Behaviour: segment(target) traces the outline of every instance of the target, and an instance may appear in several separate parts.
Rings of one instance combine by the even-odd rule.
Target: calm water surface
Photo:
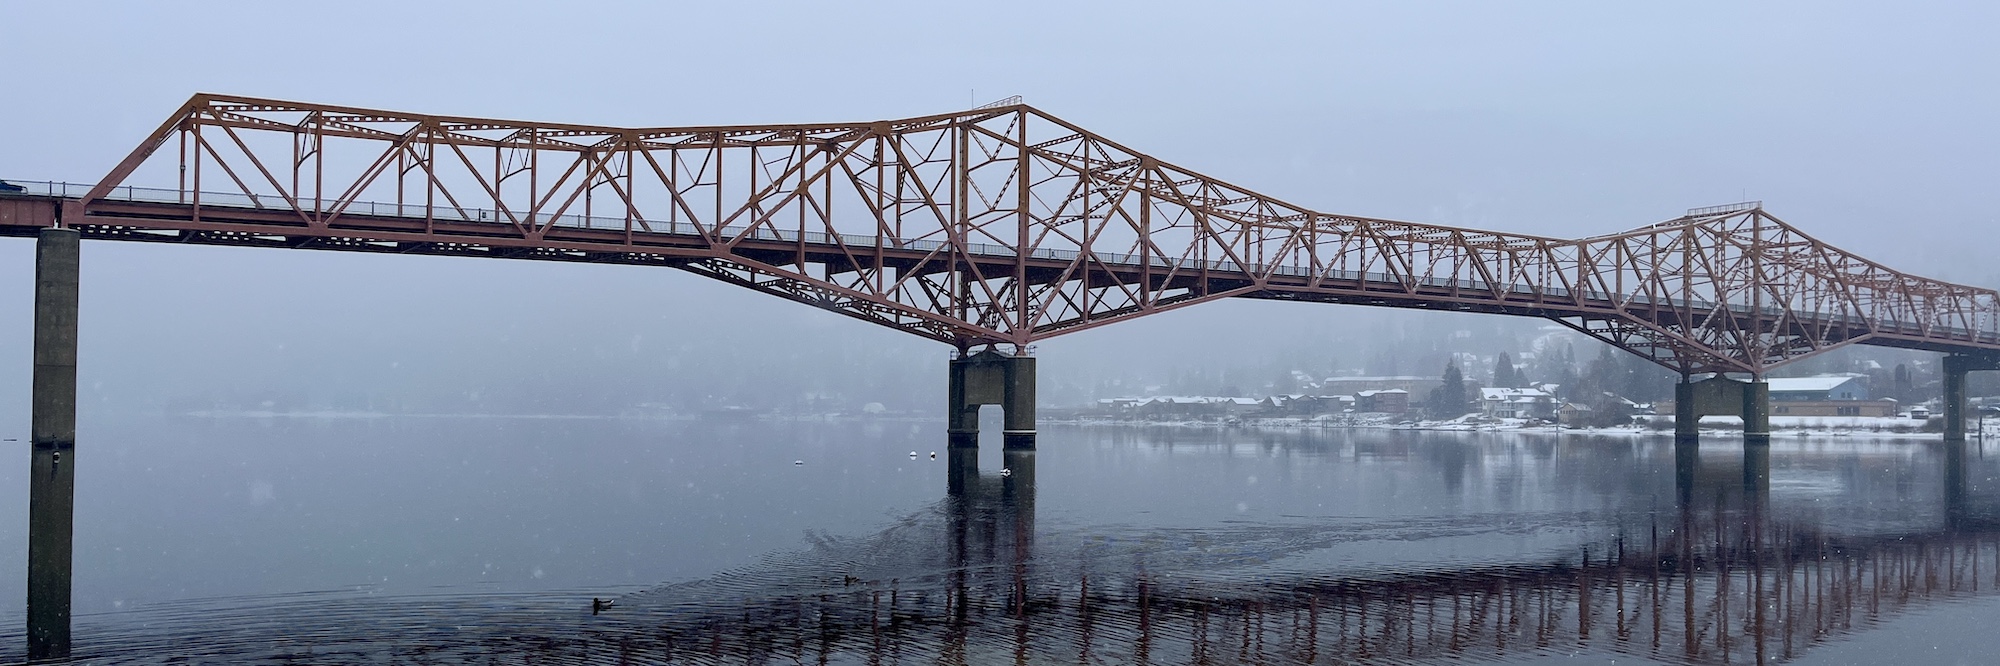
[[[694,422],[475,418],[237,419],[162,418],[88,422],[80,435],[76,547],[77,652],[93,663],[1385,663],[1570,661],[1636,663],[1988,663],[2000,642],[1987,627],[2000,620],[2000,453],[1917,440],[1779,440],[1764,453],[1723,439],[1678,452],[1669,439],[1358,430],[1294,431],[1046,427],[1036,453],[946,449],[939,423]],[[0,567],[25,571],[25,503],[8,504]],[[0,469],[8,492],[25,497],[24,456]],[[2,615],[8,645],[21,646],[20,612]],[[23,598],[21,576],[6,576],[0,594]],[[592,597],[616,601],[593,616]]]

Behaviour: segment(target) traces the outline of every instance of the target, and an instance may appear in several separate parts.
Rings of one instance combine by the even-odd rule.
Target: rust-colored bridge
[[[194,96],[94,186],[30,183],[0,204],[0,234],[27,235],[57,224],[81,231],[85,238],[662,265],[687,270],[953,344],[1026,346],[1038,340],[1213,299],[1237,297],[1469,311],[1549,318],[1685,373],[1752,373],[1846,344],[1861,343],[1948,352],[2000,350],[2000,293],[1905,274],[1817,241],[1751,203],[1702,209],[1633,231],[1573,240],[1364,218],[1313,211],[1157,160],[1012,99],[966,112],[862,123],[640,129],[440,116],[205,94]]]
[[[948,429],[958,443],[976,436],[978,404],[1003,404],[1009,445],[1033,445],[1034,363],[1025,350],[1037,340],[1216,299],[1237,297],[1479,312],[1548,318],[1683,373],[1749,373],[1752,384],[1683,382],[1676,414],[1687,436],[1701,413],[1741,413],[1753,439],[1769,431],[1760,377],[1772,367],[1853,343],[1946,352],[1947,439],[1962,438],[1964,372],[2000,368],[2000,293],[1904,274],[1813,239],[1752,203],[1706,208],[1628,232],[1564,240],[1316,212],[1158,160],[1012,99],[964,112],[863,123],[665,128],[626,128],[428,115],[199,93],[187,101],[95,185],[23,182],[0,186],[0,235],[38,236],[29,631],[32,657],[67,654],[69,540],[74,416],[77,274],[80,238],[655,265],[686,270],[952,344]]]

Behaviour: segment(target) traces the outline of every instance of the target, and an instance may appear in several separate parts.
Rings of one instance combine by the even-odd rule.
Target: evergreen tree
[[[1502,352],[1498,356],[1493,371],[1492,386],[1498,388],[1519,388],[1521,382],[1519,370],[1514,366],[1510,353]]]
[[[1467,413],[1468,398],[1463,377],[1455,362],[1447,362],[1442,378],[1444,383],[1429,395],[1429,406],[1432,417],[1436,419],[1448,419],[1457,417]]]
[[[1900,402],[1910,402],[1914,400],[1913,380],[1907,364],[1900,363],[1895,366],[1893,378],[1894,384],[1892,397]]]

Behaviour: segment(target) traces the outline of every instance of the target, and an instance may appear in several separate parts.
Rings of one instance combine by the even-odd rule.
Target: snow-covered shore
[[[1670,437],[1673,433],[1671,417],[1650,417],[1648,426],[1592,427],[1569,427],[1522,419],[1482,419],[1469,417],[1447,420],[1409,420],[1393,414],[1350,414],[1315,417],[1262,417],[1227,420],[1153,420],[1083,417],[1055,422],[1084,426],[1137,427],[1305,429],[1382,429],[1449,432],[1508,432],[1587,436]],[[1772,438],[1849,437],[1911,439],[1937,439],[1941,434],[1922,430],[1922,422],[1899,418],[1853,417],[1771,417]],[[1739,419],[1727,417],[1705,418],[1700,434],[1705,437],[1740,437],[1743,433]],[[2000,421],[1996,421],[1988,431],[2000,431]]]

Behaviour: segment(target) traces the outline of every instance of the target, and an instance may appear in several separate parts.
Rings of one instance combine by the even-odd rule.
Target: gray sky
[[[870,119],[940,112],[1011,95],[1145,152],[1269,194],[1328,211],[1565,236],[1610,232],[1673,217],[1687,208],[1751,198],[1822,239],[1909,270],[1991,286],[2000,283],[1989,254],[2000,168],[2000,87],[1994,86],[2000,6],[1983,3],[1394,3],[1103,3],[864,3],[565,4],[348,2],[326,7],[284,3],[9,3],[0,6],[9,37],[0,41],[0,179],[95,181],[193,91],[209,91],[437,113],[642,126]],[[448,373],[450,352],[469,368],[520,358],[610,358],[676,345],[727,352],[899,348],[943,358],[943,347],[667,270],[93,243],[86,248],[84,380],[158,391],[166,377],[220,381],[377,363]],[[1044,355],[1137,362],[1213,344],[1385,315],[1346,308],[1222,302],[1048,343]],[[0,348],[26,348],[32,242],[0,239],[0,311]],[[25,413],[26,352],[0,356],[0,414]],[[576,289],[606,285],[622,303],[574,303]]]

